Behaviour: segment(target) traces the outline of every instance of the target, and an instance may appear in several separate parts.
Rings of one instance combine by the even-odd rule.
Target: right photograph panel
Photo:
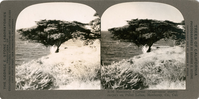
[[[101,18],[101,81],[102,89],[141,90],[173,90],[171,89],[180,90],[186,90],[186,69],[185,62],[186,58],[185,54],[186,50],[185,23],[184,19],[182,15],[178,9],[170,5],[162,3],[148,2],[127,2],[114,5],[108,8],[103,14]]]

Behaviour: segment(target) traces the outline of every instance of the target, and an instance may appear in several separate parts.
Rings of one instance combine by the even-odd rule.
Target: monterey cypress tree
[[[86,39],[90,37],[88,36],[92,33],[91,30],[86,28],[85,26],[88,25],[80,22],[75,21],[71,22],[66,21],[54,20],[39,20],[41,21],[36,21],[36,26],[30,28],[26,28],[18,29],[17,32],[20,33],[21,36],[20,39],[25,40],[29,40],[35,42],[40,43],[47,47],[47,46],[51,46],[55,45],[57,48],[58,49],[54,52],[58,53],[59,52],[59,48],[62,43],[70,39],[72,39],[82,36],[84,37],[81,37]]]
[[[150,52],[151,50],[151,46],[156,42],[162,39],[171,39],[177,41],[185,41],[185,33],[184,29],[178,27],[180,26],[177,25],[184,25],[184,21],[183,21],[180,23],[175,23],[171,21],[165,20],[167,21],[163,21],[148,19],[133,19],[129,21],[127,21],[128,24],[124,26],[120,27],[112,28],[107,31],[111,32],[113,34],[113,38],[116,39],[127,40],[134,43],[138,46],[148,47],[147,52]]]

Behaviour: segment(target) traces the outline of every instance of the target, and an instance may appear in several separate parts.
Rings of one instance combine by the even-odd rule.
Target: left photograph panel
[[[50,3],[42,3],[29,6],[22,10],[18,16],[16,23],[15,44],[15,79],[16,83],[15,88],[17,90],[93,90],[100,90],[100,25],[100,18],[96,11],[90,7],[86,5],[78,3],[58,2],[54,2]]]

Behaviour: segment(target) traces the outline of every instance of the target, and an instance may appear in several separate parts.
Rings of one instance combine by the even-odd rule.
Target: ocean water
[[[50,48],[48,47],[46,47],[39,43],[34,43],[26,41],[23,41],[19,39],[19,34],[16,34],[15,39],[15,64],[16,66],[21,65],[24,63],[28,62],[32,60],[35,60],[42,57],[43,56],[49,55],[50,53]]]
[[[114,60],[114,62],[118,62],[122,60],[123,59],[128,59],[136,55],[138,55],[142,53],[140,48],[139,48],[132,43],[130,42],[123,42],[118,40],[114,40],[110,37],[112,36],[110,32],[106,31],[102,31],[101,34],[101,59],[102,65],[110,65]]]

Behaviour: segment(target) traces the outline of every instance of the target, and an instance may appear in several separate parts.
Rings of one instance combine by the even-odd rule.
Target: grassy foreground
[[[42,57],[36,60],[33,60],[29,62],[16,67],[16,90],[42,90],[46,89],[49,90],[80,89],[100,89],[100,73],[99,75],[100,69],[100,44],[99,40],[96,40],[93,45],[86,46],[82,46],[82,42],[81,41],[77,41],[73,44],[71,43],[72,41],[65,42],[65,43],[61,45],[59,53],[54,53],[55,49],[51,48],[51,54],[47,56]]]
[[[117,62],[114,62],[110,65],[105,66],[107,65],[102,66],[101,74],[101,83],[103,88],[106,89],[127,89],[131,90],[150,89],[185,89],[185,82],[186,78],[185,71],[185,52],[184,48],[178,47],[169,47],[167,48],[160,48],[149,53],[138,55],[133,57],[129,59],[125,59],[121,61]]]

